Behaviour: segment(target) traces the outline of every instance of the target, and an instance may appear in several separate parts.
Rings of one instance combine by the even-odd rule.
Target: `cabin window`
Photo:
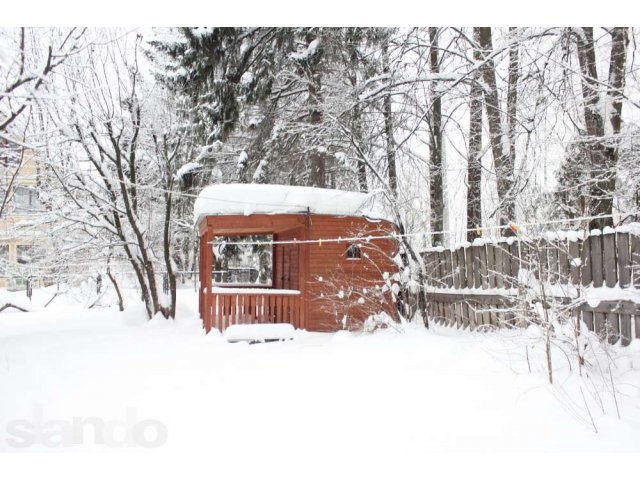
[[[357,244],[351,244],[348,248],[346,253],[347,259],[348,260],[358,260],[362,258],[362,254],[360,246]]]
[[[247,236],[222,236],[214,237],[212,248],[214,257],[213,272],[213,283],[217,285],[252,286],[263,287],[272,285],[272,273],[273,269],[272,260],[273,256],[272,247],[273,235],[249,235]]]

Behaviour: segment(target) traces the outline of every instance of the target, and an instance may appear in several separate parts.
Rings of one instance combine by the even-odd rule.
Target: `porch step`
[[[295,329],[292,324],[286,323],[268,323],[266,324],[237,324],[231,325],[224,330],[224,337],[229,342],[235,342],[246,341],[250,343],[266,342],[271,341],[278,341],[293,340],[295,336]]]

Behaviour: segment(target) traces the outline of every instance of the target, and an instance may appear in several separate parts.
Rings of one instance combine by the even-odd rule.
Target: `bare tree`
[[[430,159],[429,171],[430,187],[430,206],[431,216],[430,227],[433,232],[440,232],[444,230],[444,200],[443,177],[443,144],[442,107],[442,98],[438,88],[438,82],[435,80],[430,83],[430,92],[432,113],[430,119],[430,147],[429,151]],[[429,38],[430,42],[429,57],[430,70],[434,77],[440,72],[438,42],[439,29],[435,27],[429,27]],[[433,237],[433,244],[443,244],[443,234],[435,233]]]
[[[509,159],[508,163],[513,172],[516,164],[516,133],[517,117],[518,95],[519,67],[519,45],[513,37],[509,48],[508,67],[507,115],[507,135],[509,151],[508,153]],[[518,31],[515,27],[509,27],[509,34],[512,35]]]
[[[466,210],[467,216],[467,238],[470,242],[477,236],[476,232],[482,225],[481,183],[482,177],[482,167],[481,163],[482,145],[482,120],[483,116],[482,107],[482,97],[483,93],[480,81],[480,73],[476,70],[473,74],[471,81],[469,99],[469,128],[468,145],[467,168],[467,206]],[[473,53],[474,62],[481,62],[481,54],[478,48],[474,48]]]
[[[0,147],[4,163],[11,168],[11,174],[2,188],[2,194],[0,200],[0,219],[4,213],[13,193],[13,185],[20,172],[24,159],[25,133],[29,127],[29,118],[32,108],[46,92],[53,75],[60,66],[83,48],[85,29],[41,29],[21,27],[16,29],[0,29],[1,54],[0,61]]]
[[[387,168],[388,184],[393,195],[397,197],[397,185],[398,181],[397,177],[395,148],[394,141],[394,126],[391,97],[388,90],[383,97],[383,111]],[[387,33],[382,40],[382,71],[383,75],[389,76],[391,71],[390,68],[389,45],[389,36]]]
[[[61,219],[73,225],[82,225],[98,242],[106,241],[108,246],[118,247],[134,272],[149,318],[160,312],[165,318],[175,315],[175,277],[172,263],[171,220],[174,181],[173,176],[180,143],[170,132],[158,133],[153,127],[158,121],[159,110],[153,111],[150,101],[152,97],[145,89],[138,64],[139,38],[132,44],[116,39],[99,51],[89,52],[73,73],[84,80],[80,86],[75,82],[68,82],[67,86],[75,99],[70,109],[57,114],[56,120],[63,136],[61,144],[70,160],[69,165],[53,168],[70,204],[58,212]],[[165,269],[169,275],[171,297],[167,303],[162,297],[156,251],[160,245]],[[165,198],[161,207],[155,199],[159,196]],[[157,218],[162,218],[160,228],[154,228]]]
[[[480,71],[484,86],[484,98],[490,137],[490,142],[496,175],[499,203],[499,222],[504,225],[513,220],[515,212],[515,205],[513,187],[513,166],[510,156],[504,150],[504,131],[496,77],[496,67],[492,56],[493,52],[492,31],[490,27],[474,27],[474,39],[478,44],[481,62]]]
[[[0,131],[0,137],[11,139],[8,133],[11,126],[21,115],[27,111],[44,87],[51,74],[70,57],[82,48],[81,42],[85,29],[52,30],[48,32],[50,38],[45,38],[45,32],[37,29],[29,29],[22,27],[16,30],[2,32],[3,42],[3,60],[0,64]]]
[[[590,205],[589,212],[594,216],[611,214],[613,210],[613,199],[616,181],[616,169],[618,158],[618,146],[606,138],[605,120],[600,110],[602,81],[598,77],[593,31],[593,27],[583,27],[575,32],[581,75],[580,79],[582,88],[584,127],[586,135],[584,141],[590,147],[587,149],[591,173],[593,179],[586,204]],[[611,49],[608,80],[605,84],[604,98],[612,110],[608,115],[613,138],[620,134],[622,119],[621,115],[623,92],[625,84],[626,52],[629,41],[628,27],[615,27],[610,30],[611,40]],[[597,219],[592,222],[592,228],[613,224],[613,219],[609,217],[604,219]]]

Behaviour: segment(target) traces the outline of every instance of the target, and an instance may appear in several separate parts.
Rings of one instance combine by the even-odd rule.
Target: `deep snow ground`
[[[586,379],[569,370],[563,353],[555,352],[556,385],[548,386],[540,342],[526,332],[470,333],[437,326],[430,330],[408,324],[402,333],[391,329],[372,334],[340,332],[333,334],[299,332],[295,341],[252,345],[226,343],[217,332],[204,336],[197,315],[197,297],[191,289],[181,290],[178,321],[159,319],[144,321],[141,305],[134,305],[122,314],[111,308],[88,309],[67,297],[56,299],[47,309],[41,307],[51,294],[36,290],[31,314],[7,310],[0,315],[0,451],[149,450],[141,447],[95,445],[90,434],[81,445],[50,447],[32,441],[27,448],[15,448],[6,426],[18,420],[68,422],[75,418],[98,418],[108,421],[123,421],[133,409],[137,421],[154,418],[166,426],[167,442],[153,450],[162,453],[188,452],[206,456],[219,471],[236,471],[261,465],[280,465],[283,471],[292,471],[320,460],[355,465],[383,462],[422,466],[425,452],[576,451],[640,451],[640,343],[608,350],[615,363],[610,377],[602,354]],[[524,344],[529,345],[529,373]],[[611,377],[615,386],[615,398],[610,391]],[[622,419],[617,418],[616,401]]]

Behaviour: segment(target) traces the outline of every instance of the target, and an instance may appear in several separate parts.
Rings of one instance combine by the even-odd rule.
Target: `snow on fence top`
[[[447,249],[454,251],[464,247],[489,245],[493,244],[506,243],[510,245],[518,240],[533,241],[544,239],[551,241],[567,241],[576,242],[580,240],[584,240],[586,236],[597,236],[615,233],[628,233],[636,236],[640,236],[640,222],[632,222],[612,228],[607,226],[603,230],[595,229],[585,232],[585,230],[567,230],[545,231],[538,231],[528,232],[524,230],[516,236],[504,237],[479,237],[474,239],[473,242],[464,241],[451,244]],[[446,248],[438,245],[421,250],[422,253],[443,252]],[[492,227],[485,230],[491,231]]]
[[[204,188],[197,198],[194,207],[194,220],[197,225],[203,217],[211,215],[289,214],[305,213],[363,217],[393,221],[391,213],[371,194],[330,189],[281,185],[253,184],[216,184]]]

